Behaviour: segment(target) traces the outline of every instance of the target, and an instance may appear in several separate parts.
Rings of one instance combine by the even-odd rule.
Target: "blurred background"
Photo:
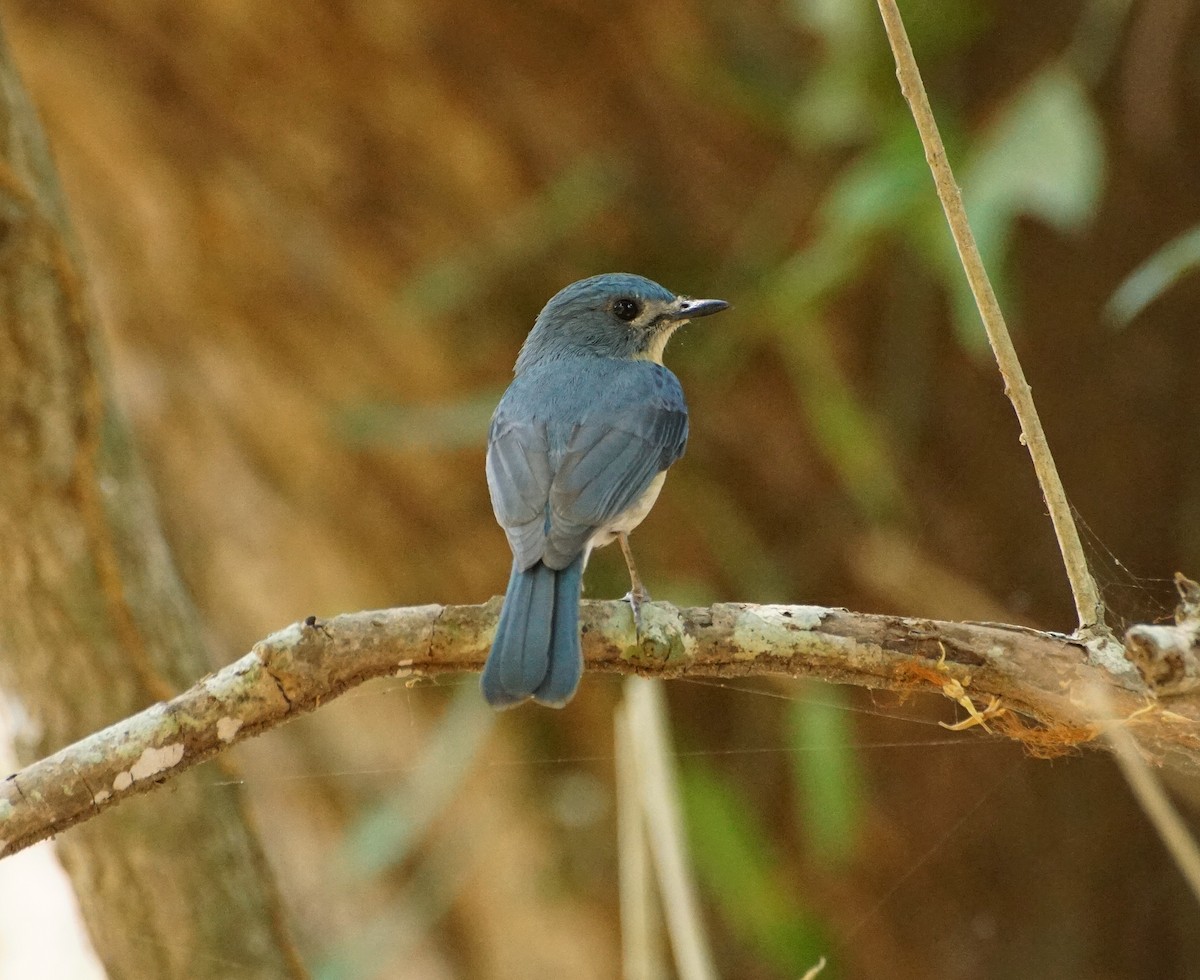
[[[235,659],[266,633],[305,616],[392,605],[480,602],[504,589],[510,557],[491,514],[482,468],[487,420],[536,311],[563,284],[600,271],[637,271],[683,293],[729,299],[735,310],[677,334],[667,355],[692,404],[692,442],[634,543],[651,594],[676,603],[805,602],[908,615],[1013,622],[1069,631],[1074,614],[1050,525],[948,237],[873,2],[649,0],[633,3],[295,0],[287,4],[3,0],[3,25],[57,157],[104,330],[118,399],[134,428],[179,566],[209,626],[214,667]],[[954,705],[810,685],[746,681],[668,685],[692,846],[713,944],[724,977],[794,978],[826,954],[826,977],[1186,977],[1200,970],[1200,912],[1105,756],[1035,761],[1007,742],[941,730]],[[1200,9],[1190,0],[1064,0],[1039,4],[910,0],[902,8],[949,151],[1116,626],[1170,615],[1172,572],[1200,573],[1200,403],[1194,388],[1200,345]],[[235,752],[256,807],[271,816],[267,846],[304,959],[319,978],[612,977],[620,973],[612,725],[620,679],[590,676],[567,711],[485,712],[473,677],[414,685],[376,682]],[[616,550],[592,561],[587,594],[617,598],[628,587]]]

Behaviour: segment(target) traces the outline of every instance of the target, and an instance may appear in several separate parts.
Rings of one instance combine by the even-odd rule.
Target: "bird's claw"
[[[631,608],[636,632],[639,640],[642,634],[642,605],[651,601],[649,594],[643,589],[633,589],[625,595],[624,600],[628,602]]]

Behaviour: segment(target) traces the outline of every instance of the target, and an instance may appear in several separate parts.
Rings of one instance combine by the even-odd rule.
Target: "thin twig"
[[[897,68],[897,74],[903,95],[909,103],[944,212],[1004,382],[1006,393],[1013,405],[1022,430],[1022,442],[1027,446],[1055,531],[1076,606],[1080,632],[1095,635],[1106,634],[1103,603],[1084,554],[1076,526],[1028,385],[967,219],[962,197],[952,172],[901,17],[894,0],[877,0]]]

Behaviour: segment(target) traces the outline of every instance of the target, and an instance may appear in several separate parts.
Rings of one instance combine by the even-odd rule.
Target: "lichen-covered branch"
[[[584,602],[582,616],[584,650],[589,669],[679,677],[777,674],[907,692],[938,692],[959,702],[968,712],[967,724],[982,724],[1022,742],[1034,754],[1051,756],[1094,741],[1100,732],[1089,692],[1101,685],[1117,719],[1123,719],[1152,760],[1200,773],[1200,695],[1187,694],[1159,704],[1150,697],[1115,645],[1004,625],[945,622],[865,614],[808,606],[725,604],[682,610],[659,602],[646,607],[641,639],[635,635],[627,605],[616,602]],[[97,815],[127,797],[153,788],[242,740],[316,708],[368,679],[386,676],[427,677],[482,668],[494,627],[499,600],[480,606],[426,606],[357,613],[293,624],[258,643],[250,653],[177,696],[78,742],[0,782],[0,854],[6,855]]]

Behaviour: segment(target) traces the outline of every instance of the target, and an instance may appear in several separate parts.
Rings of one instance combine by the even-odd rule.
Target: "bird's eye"
[[[629,322],[635,319],[641,311],[639,304],[634,300],[627,298],[622,298],[615,301],[612,308],[613,314],[623,321]]]

